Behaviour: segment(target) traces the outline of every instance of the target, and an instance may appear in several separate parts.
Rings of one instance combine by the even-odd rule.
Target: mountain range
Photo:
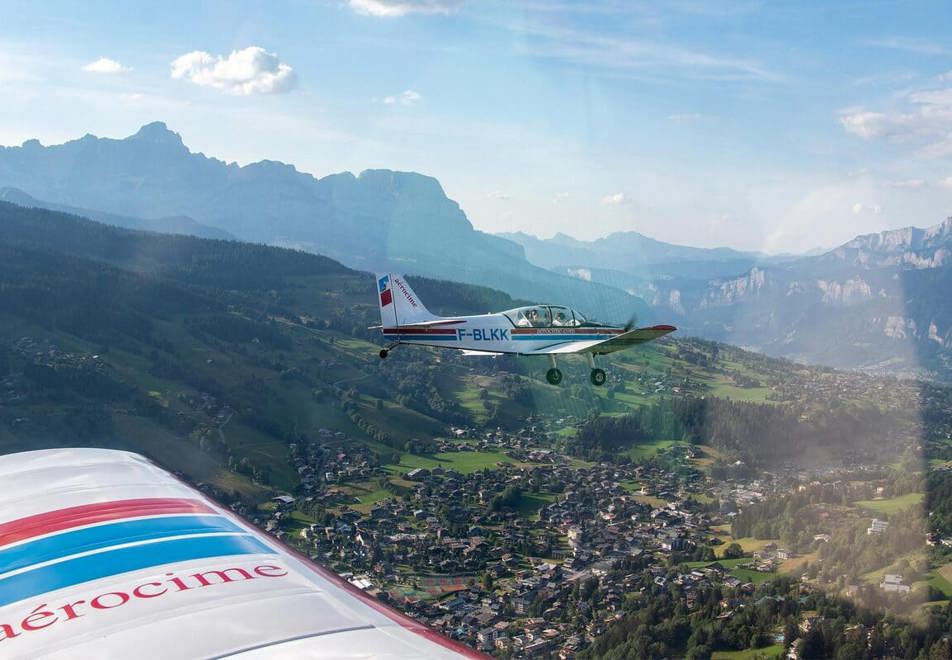
[[[524,234],[491,235],[475,229],[457,203],[447,197],[437,179],[416,173],[379,170],[314,177],[284,163],[265,161],[242,166],[191,152],[177,134],[158,121],[121,140],[87,136],[64,144],[45,147],[35,140],[0,149],[0,196],[20,204],[70,212],[119,226],[242,240],[295,248],[326,255],[352,268],[386,270],[494,287],[518,299],[566,303],[605,320],[621,321],[636,315],[644,321],[672,322],[688,334],[732,343],[778,356],[836,366],[952,380],[952,309],[947,292],[952,284],[952,223],[948,220],[927,229],[908,228],[861,236],[820,255],[774,256],[725,248],[707,249],[667,244],[634,232],[622,232],[594,241],[582,241],[560,234],[545,240]]]
[[[39,208],[61,212],[88,218],[102,223],[125,228],[165,233],[191,235],[197,237],[219,239],[234,239],[234,236],[223,230],[202,224],[187,216],[170,216],[152,219],[132,217],[90,209],[76,207],[39,200],[17,188],[11,187],[0,188],[0,200],[26,207]]]
[[[184,216],[242,240],[301,249],[326,255],[352,267],[372,271],[391,270],[494,287],[520,298],[566,302],[598,317],[621,320],[650,311],[643,301],[622,290],[552,272],[527,261],[522,247],[505,239],[475,230],[457,203],[447,198],[437,179],[415,173],[371,169],[356,176],[348,172],[315,178],[281,162],[263,161],[241,166],[189,151],[179,135],[158,121],[142,127],[136,134],[120,140],[87,136],[64,144],[45,147],[33,139],[18,147],[0,148],[0,186],[13,187],[59,210],[69,207],[148,220],[147,228],[179,232],[182,222],[170,220]]]

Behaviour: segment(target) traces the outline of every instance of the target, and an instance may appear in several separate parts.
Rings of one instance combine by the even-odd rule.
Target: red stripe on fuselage
[[[405,327],[393,328],[384,328],[383,331],[386,334],[408,334],[419,335],[423,334],[438,335],[456,335],[456,329],[451,329],[404,326]]]
[[[214,509],[195,499],[150,498],[148,499],[122,500],[77,506],[43,513],[0,524],[0,547],[35,537],[93,524],[121,519],[155,515],[201,513],[215,513]]]

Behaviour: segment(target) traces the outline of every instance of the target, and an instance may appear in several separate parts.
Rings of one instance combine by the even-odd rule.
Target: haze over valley
[[[281,245],[326,255],[356,269],[399,272],[493,287],[522,300],[565,303],[606,321],[671,322],[690,335],[717,340],[809,363],[949,380],[952,313],[946,293],[950,279],[952,236],[948,220],[924,229],[904,228],[861,237],[816,256],[770,255],[723,248],[709,249],[667,244],[634,232],[619,233],[586,243],[561,234],[545,241],[522,233],[494,235],[475,230],[458,204],[446,196],[437,179],[409,171],[367,170],[357,176],[346,172],[317,179],[281,162],[263,161],[242,167],[191,151],[167,125],[156,121],[121,141],[88,135],[61,145],[43,146],[34,140],[0,150],[0,197],[14,202],[83,214],[116,225]]]

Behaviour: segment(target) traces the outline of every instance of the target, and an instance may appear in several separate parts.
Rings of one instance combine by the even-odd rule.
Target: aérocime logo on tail
[[[416,300],[402,280],[398,278],[394,278],[394,282],[403,294],[407,301],[413,308],[417,308],[419,306]]]

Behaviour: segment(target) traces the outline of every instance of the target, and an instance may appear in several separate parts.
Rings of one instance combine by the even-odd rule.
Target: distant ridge
[[[187,216],[178,216],[148,219],[144,218],[136,218],[94,210],[47,202],[36,199],[18,188],[6,187],[0,189],[0,201],[7,201],[21,206],[39,208],[73,214],[92,219],[103,223],[125,228],[152,231],[164,233],[189,235],[206,238],[233,240],[234,236],[224,230],[200,224]]]
[[[606,320],[624,320],[634,315],[651,316],[645,302],[617,288],[556,273],[528,262],[521,246],[511,241],[475,230],[457,203],[447,198],[437,179],[408,171],[368,170],[356,176],[348,172],[316,178],[278,161],[260,161],[242,167],[190,151],[180,136],[161,122],[152,122],[124,140],[89,136],[46,148],[33,139],[18,147],[0,147],[0,185],[19,189],[47,203],[77,209],[91,209],[128,218],[164,218],[184,216],[242,240],[297,248],[329,256],[349,266],[366,270],[389,268],[402,272],[493,287],[522,299],[563,302]]]

